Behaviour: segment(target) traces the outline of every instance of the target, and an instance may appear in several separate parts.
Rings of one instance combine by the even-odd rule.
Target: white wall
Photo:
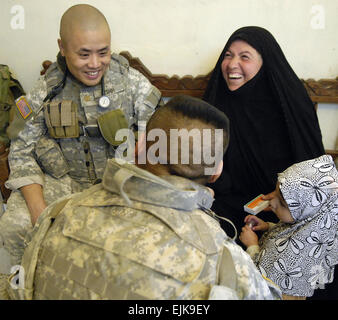
[[[115,52],[127,50],[135,57],[139,57],[153,73],[176,74],[180,76],[188,74],[194,75],[205,74],[212,69],[227,39],[237,28],[248,25],[256,25],[268,28],[277,39],[290,63],[300,78],[308,79],[335,78],[338,74],[338,0],[128,0],[11,0],[1,0],[0,23],[0,37],[1,41],[0,62],[9,65],[27,91],[31,88],[39,74],[42,60],[54,60],[58,50],[56,40],[58,36],[59,22],[64,11],[72,5],[80,3],[92,4],[104,13],[112,29],[112,46]]]
[[[322,133],[324,148],[332,150],[338,150],[338,104],[320,103],[318,105],[317,113]]]

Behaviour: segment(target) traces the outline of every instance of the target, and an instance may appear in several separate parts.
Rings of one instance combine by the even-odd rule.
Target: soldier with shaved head
[[[65,12],[61,20],[60,27],[60,39],[58,39],[58,43],[61,55],[66,58],[67,66],[71,74],[79,81],[88,86],[93,86],[98,84],[109,66],[111,57],[110,50],[111,35],[109,26],[105,18],[100,11],[95,8],[88,5],[76,5]]]
[[[115,134],[119,129],[128,128],[136,132],[140,123],[143,127],[154,111],[160,99],[160,93],[141,73],[130,67],[128,61],[120,55],[111,53],[111,34],[109,26],[102,13],[91,5],[79,4],[71,7],[63,14],[60,25],[60,38],[58,44],[60,51],[57,56],[57,61],[50,66],[45,75],[40,78],[26,98],[21,101],[22,115],[26,125],[12,142],[9,155],[10,177],[6,184],[7,188],[13,190],[7,204],[7,209],[0,221],[0,244],[10,253],[12,265],[20,264],[25,244],[29,242],[29,235],[35,223],[48,204],[60,198],[79,191],[99,182],[102,178],[107,159],[118,156],[116,152],[121,141],[115,141]]]

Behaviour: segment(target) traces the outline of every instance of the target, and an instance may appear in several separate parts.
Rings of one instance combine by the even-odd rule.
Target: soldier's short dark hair
[[[178,113],[183,115],[189,119],[194,120],[199,120],[204,123],[212,125],[216,129],[224,129],[224,148],[223,153],[225,153],[227,147],[229,142],[229,135],[230,131],[229,124],[229,120],[225,113],[208,103],[202,100],[197,98],[184,95],[180,95],[172,98],[166,105],[166,107]]]
[[[165,105],[158,108],[149,120],[147,126],[147,133],[153,129],[159,128],[165,131],[167,134],[168,139],[170,139],[170,129],[212,129],[214,133],[216,129],[221,129],[223,133],[223,143],[222,154],[224,154],[229,144],[229,119],[224,113],[208,103],[200,99],[184,95],[172,97]],[[204,171],[209,165],[205,163],[195,164],[189,161],[189,164],[177,163],[179,164],[168,163],[171,174],[179,175],[194,180],[202,179],[206,178]],[[147,149],[155,142],[147,142]],[[193,146],[191,143],[190,146],[189,153],[193,152]],[[211,146],[212,152],[215,153],[215,148]]]

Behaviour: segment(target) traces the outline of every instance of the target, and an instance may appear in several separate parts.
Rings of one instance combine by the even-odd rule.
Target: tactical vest
[[[133,128],[135,122],[132,98],[128,83],[128,72],[129,66],[128,62],[124,57],[113,54],[109,68],[104,77],[105,95],[109,97],[111,102],[109,107],[103,108],[98,105],[98,101],[102,94],[101,84],[92,87],[84,86],[71,76],[67,77],[65,85],[59,94],[55,96],[51,102],[47,102],[44,107],[44,113],[46,125],[49,131],[49,135],[43,137],[38,141],[35,151],[38,161],[45,171],[57,178],[67,173],[76,181],[83,183],[94,183],[102,178],[107,159],[114,156],[116,146],[110,144],[103,138],[98,126],[97,119],[120,110],[117,126]],[[45,76],[48,93],[62,81],[64,75],[58,63],[53,63],[48,69]],[[114,116],[115,121],[118,118]]]
[[[158,177],[150,173],[128,163],[120,165],[115,159],[109,161],[101,184],[95,185],[81,193],[60,200],[52,206],[48,207],[37,223],[32,239],[25,251],[20,272],[12,275],[9,280],[12,284],[19,279],[19,288],[10,291],[12,298],[27,299],[201,299],[213,298],[231,299],[263,297],[269,296],[269,288],[262,286],[263,279],[256,278],[250,283],[243,280],[251,269],[259,274],[249,257],[243,255],[242,250],[227,237],[209,209],[213,198],[207,189],[184,178],[172,176]],[[241,268],[246,259],[252,263],[243,274],[237,272],[237,267]],[[245,292],[249,284],[252,289],[249,297]]]
[[[53,209],[39,227],[33,241],[25,252],[22,266],[25,273],[24,287],[11,291],[12,298],[19,299],[54,299],[58,300],[73,299],[171,299],[207,299],[212,285],[221,282],[223,286],[228,286],[232,297],[238,298],[236,293],[237,287],[236,272],[230,251],[222,245],[223,241],[215,241],[215,236],[211,234],[207,223],[196,213],[180,212],[166,208],[161,208],[134,201],[130,207],[150,213],[150,219],[159,216],[158,210],[166,209],[169,217],[172,213],[176,218],[180,215],[176,226],[167,220],[170,226],[174,228],[178,235],[176,238],[171,235],[173,230],[163,231],[168,233],[167,237],[163,235],[163,247],[157,243],[156,251],[164,250],[163,255],[169,257],[165,264],[157,263],[150,254],[142,256],[137,256],[138,244],[134,237],[128,238],[128,232],[142,233],[144,220],[140,220],[140,215],[122,216],[130,225],[121,236],[121,241],[110,242],[110,234],[104,235],[104,230],[109,230],[112,226],[120,223],[118,215],[113,215],[105,221],[95,238],[85,229],[78,228],[74,220],[61,218],[58,222],[54,221],[67,202],[65,199]],[[51,232],[56,234],[59,241],[69,241],[70,246],[76,242],[79,247],[79,255],[83,246],[91,247],[93,255],[98,254],[98,263],[102,266],[101,275],[89,265],[81,267],[67,258],[67,249],[64,254],[56,254],[46,246],[46,237]],[[109,270],[114,270],[114,254],[122,265],[118,267],[122,273],[118,277],[123,285],[118,285],[115,277],[110,278],[111,274]],[[114,194],[109,200],[109,206],[125,206],[123,199]],[[98,190],[100,185],[87,189],[86,193],[77,198],[77,202],[82,202],[89,194]],[[96,211],[93,206],[97,221],[104,221],[106,214],[100,210]],[[170,258],[172,247],[179,251],[184,256],[174,259]],[[63,274],[62,286],[54,286],[55,281],[59,283],[54,277]],[[193,227],[186,229],[187,233],[179,232],[183,222]],[[157,234],[161,234],[161,228],[148,231],[156,238]],[[131,282],[123,283],[128,278],[128,274],[132,269]],[[226,273],[215,266],[222,264],[226,269]],[[45,267],[50,270],[48,276],[44,277]],[[108,268],[104,257],[113,264]],[[127,264],[124,275],[123,264]],[[16,276],[12,275],[10,282]],[[92,256],[90,260],[96,259]]]

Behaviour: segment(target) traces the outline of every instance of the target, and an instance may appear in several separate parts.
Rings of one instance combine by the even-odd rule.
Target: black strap
[[[54,97],[60,93],[65,86],[66,82],[66,79],[68,74],[68,70],[67,66],[63,77],[63,78],[60,83],[59,83],[54,87],[52,89],[47,95],[44,99],[43,102],[44,103],[48,101],[51,101]]]

